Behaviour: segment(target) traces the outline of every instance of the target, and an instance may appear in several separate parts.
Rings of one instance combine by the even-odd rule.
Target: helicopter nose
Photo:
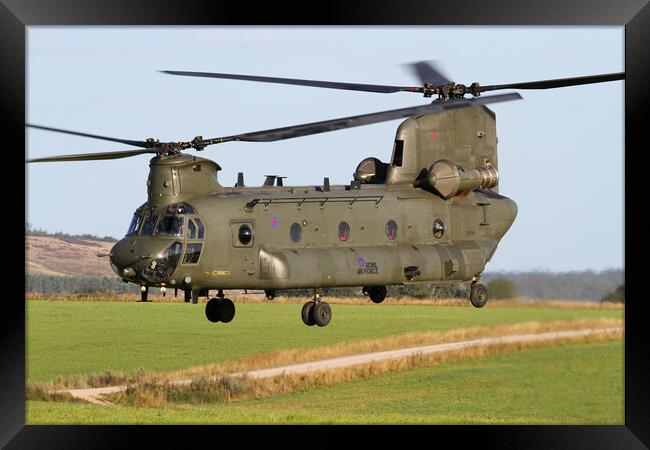
[[[117,242],[111,250],[110,262],[113,270],[117,275],[123,278],[135,278],[137,273],[146,266],[149,261],[168,246],[170,242],[159,242],[158,240],[144,239],[136,237],[127,237]]]

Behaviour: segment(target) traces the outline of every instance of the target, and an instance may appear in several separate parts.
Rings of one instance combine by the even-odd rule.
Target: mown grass
[[[234,321],[228,324],[212,324],[204,317],[204,306],[179,303],[143,303],[29,300],[26,304],[27,380],[34,382],[53,382],[58,378],[83,377],[94,374],[101,378],[106,373],[132,374],[139,370],[156,371],[170,371],[222,362],[276,350],[326,348],[341,343],[413,333],[439,332],[454,329],[533,321],[543,323],[552,321],[606,318],[622,318],[624,311],[615,309],[586,309],[519,307],[486,307],[479,309],[463,307],[412,305],[337,304],[333,308],[333,320],[326,328],[306,327],[300,319],[301,303],[239,303]]]
[[[623,344],[619,341],[575,344],[528,350],[455,363],[388,373],[370,378],[264,398],[257,398],[226,403],[187,401],[177,398],[180,403],[156,408],[125,406],[100,406],[88,404],[27,401],[27,424],[65,423],[83,424],[155,423],[179,424],[184,423],[453,423],[572,424],[622,424],[624,420],[623,385]]]

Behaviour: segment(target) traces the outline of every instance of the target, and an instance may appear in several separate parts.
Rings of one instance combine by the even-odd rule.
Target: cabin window
[[[183,236],[183,225],[184,221],[183,217],[173,216],[163,216],[160,220],[156,229],[155,233],[156,235]]]
[[[200,256],[202,248],[202,243],[187,243],[186,248],[185,255],[183,259],[183,264],[193,264],[198,263]]]
[[[435,238],[441,238],[443,235],[446,228],[446,226],[442,220],[438,219],[437,218],[434,222],[433,227],[433,234]]]
[[[250,244],[253,238],[253,231],[251,227],[247,224],[246,224],[239,226],[238,237],[239,241],[242,245],[246,245]]]
[[[398,167],[402,167],[404,141],[402,140],[395,140],[393,155],[392,166]]]
[[[393,220],[389,220],[386,224],[385,229],[386,235],[390,241],[396,239],[397,235],[398,229],[397,223]]]
[[[290,237],[293,243],[299,243],[301,239],[302,235],[302,227],[297,223],[293,223],[290,228]]]
[[[154,229],[155,229],[155,225],[158,218],[157,214],[156,216],[152,215],[151,216],[147,216],[142,226],[141,233],[139,234],[144,235],[151,236]]]
[[[341,221],[338,227],[338,236],[340,241],[346,241],[349,239],[350,235],[350,227],[348,223],[344,221]]]

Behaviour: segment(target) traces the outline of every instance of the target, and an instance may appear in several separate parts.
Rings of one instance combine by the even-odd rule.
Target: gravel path
[[[339,368],[412,356],[447,352],[472,347],[488,346],[506,343],[519,343],[554,340],[568,338],[623,331],[622,327],[560,331],[535,334],[524,334],[485,338],[386,351],[363,354],[272,368],[233,373],[231,376],[241,376],[245,374],[250,378],[268,378],[284,374],[308,373],[321,370]],[[100,388],[70,389],[59,390],[54,392],[66,392],[77,398],[96,404],[109,405],[110,403],[103,399],[102,395],[127,390],[127,385]],[[187,385],[191,383],[191,379],[175,381],[174,385]]]

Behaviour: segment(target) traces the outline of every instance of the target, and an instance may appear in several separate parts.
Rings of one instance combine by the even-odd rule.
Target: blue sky
[[[427,99],[408,93],[381,94],[163,75],[157,70],[195,70],[380,84],[417,85],[417,80],[404,64],[416,61],[439,60],[454,82],[496,84],[624,71],[624,28],[618,27],[84,27],[28,27],[27,122],[130,139],[188,140],[195,136],[214,137],[421,104]],[[624,81],[615,82],[542,91],[519,91],[525,100],[494,105],[499,143],[500,193],[518,202],[519,215],[488,266],[488,270],[578,270],[623,267]],[[112,161],[32,164],[27,167],[27,219],[33,226],[53,231],[123,236],[133,210],[146,201],[147,155]],[[319,184],[326,175],[334,184],[348,183],[358,162],[369,155],[388,161],[398,121],[271,143],[231,143],[210,147],[200,155],[219,162],[221,184],[234,185],[238,171],[244,171],[247,185],[261,184],[267,172],[287,176],[285,184],[304,185]],[[27,130],[27,157],[128,149],[119,144],[37,130]]]

